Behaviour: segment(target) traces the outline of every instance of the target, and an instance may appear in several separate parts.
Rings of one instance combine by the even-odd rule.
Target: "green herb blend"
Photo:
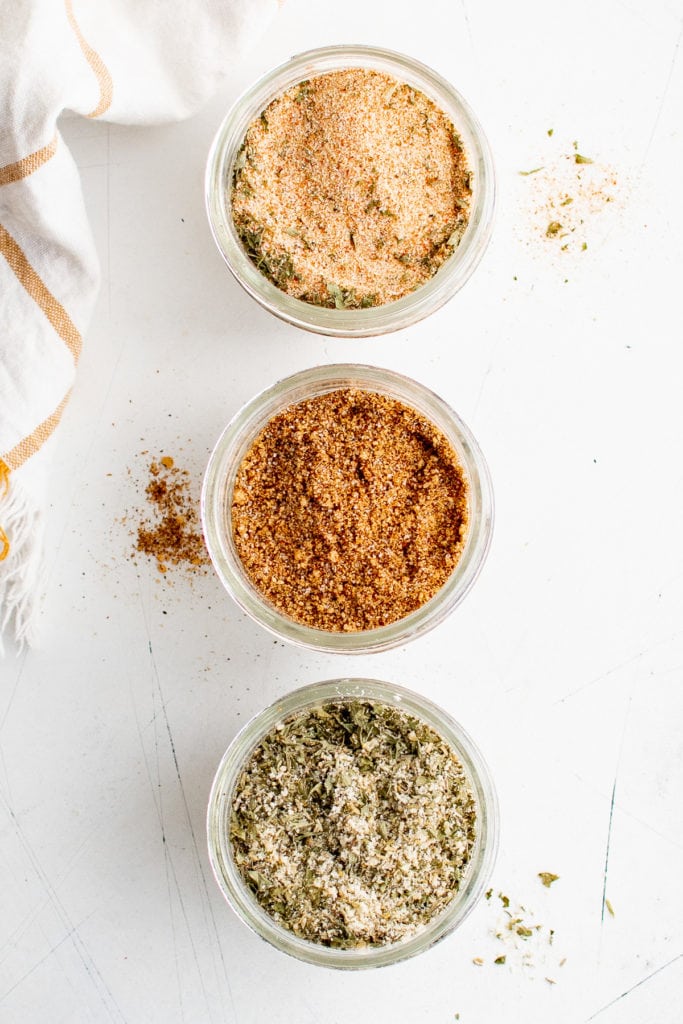
[[[359,700],[339,700],[296,713],[272,729],[251,754],[236,785],[231,812],[230,836],[236,867],[262,907],[282,926],[315,943],[346,948],[394,943],[417,933],[449,904],[458,890],[475,842],[475,803],[465,773],[452,748],[427,723],[386,704]]]

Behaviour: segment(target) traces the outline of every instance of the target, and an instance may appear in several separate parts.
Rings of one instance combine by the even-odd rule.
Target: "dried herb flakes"
[[[475,803],[462,768],[451,748],[425,723],[395,708],[374,701],[334,701],[294,714],[272,730],[253,752],[240,775],[233,798],[230,833],[236,867],[262,907],[281,925],[304,938],[322,945],[345,948],[393,943],[416,933],[452,901],[470,858],[475,838]]]

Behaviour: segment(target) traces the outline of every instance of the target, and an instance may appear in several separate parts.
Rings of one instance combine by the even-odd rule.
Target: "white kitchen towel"
[[[261,31],[278,6],[277,0],[0,0],[0,651],[3,634],[12,631],[19,643],[31,640],[40,588],[43,502],[41,462],[45,457],[45,444],[58,423],[69,395],[98,284],[98,263],[84,209],[77,169],[60,135],[57,122],[64,111],[126,124],[156,124],[189,116],[212,94],[230,63]]]

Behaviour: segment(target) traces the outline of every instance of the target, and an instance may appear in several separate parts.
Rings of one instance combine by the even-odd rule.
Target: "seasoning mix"
[[[450,577],[464,549],[469,527],[468,481],[452,445],[440,430],[416,410],[395,399],[374,391],[345,387],[293,404],[271,418],[252,444],[238,468],[231,499],[233,543],[247,575],[261,595],[286,617],[312,628],[335,632],[355,632],[384,626],[408,615],[431,599]]]
[[[134,552],[155,558],[158,571],[164,575],[170,568],[179,566],[192,571],[200,571],[208,562],[207,553],[199,526],[199,519],[195,498],[192,492],[189,472],[177,466],[171,456],[165,455],[157,459],[153,459],[149,465],[149,478],[145,491],[149,513],[143,514],[137,529]]]
[[[454,899],[471,856],[476,834],[475,802],[465,773],[451,746],[426,723],[399,709],[376,701],[353,699],[332,701],[289,715],[264,737],[242,767],[232,798],[230,833],[234,863],[243,880],[272,919],[301,938],[327,946],[349,948],[396,943],[419,932]]]
[[[471,172],[461,139],[445,113],[423,93],[387,74],[362,67],[334,71],[300,82],[273,100],[249,126],[235,164],[230,200],[233,223],[251,260],[268,279],[289,295],[318,306],[342,309],[368,308],[398,300],[426,283],[456,249],[468,223],[471,195]]]
[[[218,883],[245,920],[274,944],[302,956],[306,960],[338,966],[371,966],[403,956],[404,942],[413,953],[460,922],[481,893],[495,854],[498,827],[495,795],[478,756],[443,718],[443,735],[418,715],[439,723],[419,700],[410,713],[379,685],[340,693],[336,680],[332,696],[290,703],[266,734],[248,725],[228,750],[214,782],[209,813],[209,848]],[[237,279],[267,307],[298,325],[338,334],[394,329],[406,309],[424,317],[423,298],[447,298],[448,288],[431,288],[391,311],[334,318],[322,310],[365,310],[388,305],[419,291],[450,259],[464,238],[460,254],[480,256],[488,238],[492,205],[488,146],[463,102],[425,68],[413,73],[426,92],[401,80],[402,62],[378,50],[379,64],[400,76],[363,66],[328,71],[323,49],[318,64],[304,54],[273,101],[274,71],[226,120],[216,139],[207,177],[207,207],[217,243]],[[447,428],[454,442],[429,418],[389,393],[361,367],[324,381],[298,381],[296,400],[282,408],[282,390],[269,392],[257,411],[263,427],[246,443],[255,410],[247,407],[224,432],[208,467],[204,495],[206,541],[219,574],[240,604],[272,628],[273,609],[292,624],[320,631],[330,651],[365,642],[362,634],[401,621],[433,600],[459,566],[473,579],[488,549],[492,512],[486,467],[467,431]],[[477,264],[453,259],[441,279],[454,291]],[[247,263],[244,253],[265,279],[310,309],[275,300]],[[466,135],[468,153],[451,119],[425,92],[440,96]],[[358,48],[359,65],[367,62],[367,48]]]

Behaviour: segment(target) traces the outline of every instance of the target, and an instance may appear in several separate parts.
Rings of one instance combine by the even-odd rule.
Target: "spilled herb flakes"
[[[564,260],[585,253],[588,248],[587,236],[598,228],[596,217],[611,207],[618,208],[618,180],[615,171],[580,152],[578,139],[570,143],[557,138],[553,129],[548,129],[544,134],[544,144],[538,154],[539,164],[530,170],[517,172],[527,181],[525,202],[535,238],[542,240],[537,253],[547,258],[549,253]]]
[[[495,944],[487,956],[478,957],[482,965],[500,966],[505,965],[512,971],[520,970],[529,979],[547,976],[549,972],[553,974],[566,963],[566,957],[558,957],[553,946],[556,932],[536,920],[534,912],[527,907],[511,899],[506,893],[489,888],[484,895],[490,908],[488,914],[496,914],[495,922],[491,927],[491,936]],[[555,881],[558,877],[548,873],[538,873],[549,876]]]
[[[475,802],[462,768],[451,748],[429,725],[388,705],[364,700],[338,700],[299,712],[275,726],[252,752],[238,780],[232,803],[230,834],[236,867],[262,908],[279,924],[311,942],[343,948],[394,943],[417,933],[454,898],[470,858],[475,838]]]
[[[559,880],[559,875],[549,872],[539,872],[538,876],[542,883],[546,888],[550,888],[550,887],[555,881]]]

